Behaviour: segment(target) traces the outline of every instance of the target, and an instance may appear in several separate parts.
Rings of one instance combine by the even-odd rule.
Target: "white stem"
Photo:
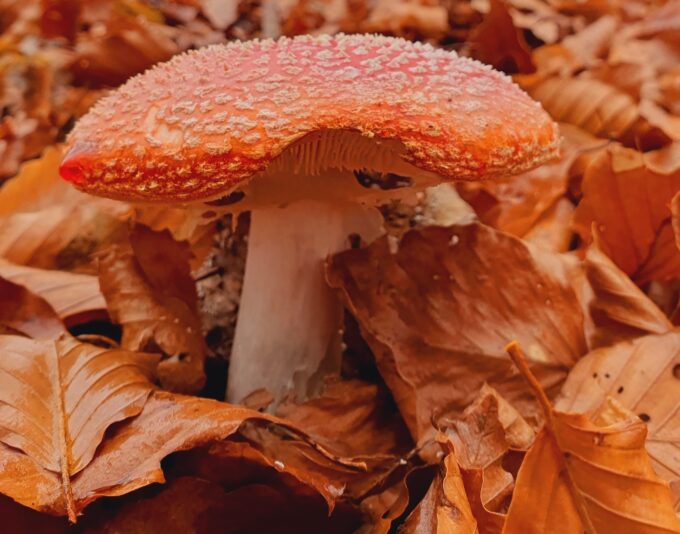
[[[382,219],[376,209],[348,203],[334,204],[317,201],[302,201],[280,208],[266,208],[252,211],[246,267],[235,336],[230,362],[227,392],[228,402],[238,402],[255,390],[265,387],[274,397],[276,404],[291,392],[302,399],[315,393],[327,373],[338,372],[340,365],[340,329],[342,325],[342,308],[335,295],[327,285],[324,273],[324,262],[329,255],[349,247],[348,236],[356,232],[368,243],[382,232]]]

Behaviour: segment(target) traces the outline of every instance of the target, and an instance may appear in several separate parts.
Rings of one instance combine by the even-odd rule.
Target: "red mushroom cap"
[[[522,172],[557,155],[559,140],[557,127],[550,117],[506,76],[478,62],[424,44],[393,38],[363,35],[338,35],[248,42],[214,46],[182,54],[134,78],[102,100],[78,122],[68,140],[69,148],[60,170],[62,176],[86,192],[114,198],[147,201],[194,201],[218,196],[249,180],[294,142],[312,132],[322,130],[352,130],[367,136],[398,140],[405,148],[402,158],[409,163],[448,180],[474,180]]]

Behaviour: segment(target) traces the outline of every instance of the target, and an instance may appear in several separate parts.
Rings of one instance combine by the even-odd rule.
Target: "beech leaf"
[[[592,325],[587,327],[589,347],[593,348],[613,344],[620,341],[652,333],[661,334],[670,330],[672,326],[670,321],[652,300],[639,289],[632,280],[616,266],[611,259],[600,250],[596,242],[587,249],[583,264],[583,270],[587,283],[582,286],[584,305],[587,309]]]
[[[533,387],[546,413],[547,423],[522,463],[503,532],[511,533],[518,532],[536,533],[553,532],[577,533],[620,532],[677,532],[680,527],[680,520],[673,509],[669,485],[657,476],[645,448],[646,425],[611,398],[606,399],[594,422],[585,415],[554,410],[538,382],[531,372],[517,343],[508,346],[508,350],[521,371]]]
[[[570,373],[557,403],[557,408],[563,411],[582,413],[592,417],[606,404],[608,397],[612,397],[623,406],[647,421],[647,449],[658,474],[673,485],[675,501],[680,509],[680,402],[678,372],[680,361],[680,333],[677,329],[661,335],[649,335],[595,350],[584,357]]]
[[[122,347],[131,350],[161,351],[168,357],[159,364],[158,372],[162,385],[167,389],[180,392],[193,393],[199,392],[205,381],[203,366],[206,350],[197,309],[197,296],[194,282],[189,269],[190,252],[186,246],[173,240],[168,232],[155,232],[138,224],[131,234],[131,246],[113,245],[100,258],[99,264],[101,289],[106,299],[112,319],[123,326]]]
[[[26,288],[46,301],[67,326],[95,318],[106,318],[106,303],[99,289],[99,283],[96,276],[27,267],[10,263],[0,259],[0,277]]]
[[[70,480],[68,500],[64,496],[65,487],[58,472],[47,469],[31,455],[24,454],[18,447],[0,445],[0,462],[5,468],[0,474],[0,491],[31,508],[56,515],[68,515],[72,518],[90,503],[104,496],[119,496],[150,484],[164,482],[165,478],[160,465],[161,459],[174,452],[196,448],[223,440],[237,431],[246,420],[257,421],[291,430],[298,439],[308,439],[301,433],[280,419],[241,407],[211,400],[174,394],[156,390],[149,396],[138,415],[110,428],[103,440],[96,441],[96,455]],[[282,453],[289,450],[286,460],[291,465],[277,464],[274,457],[271,462],[276,468],[304,478],[305,470],[309,470],[309,478],[329,487],[334,484],[324,474],[315,472],[322,466],[329,472],[336,466],[333,479],[342,476],[349,478],[353,473],[359,476],[366,470],[366,464],[334,458],[312,444],[301,450],[302,454],[295,454],[295,442],[289,438],[287,442],[292,446],[281,449]],[[342,487],[325,490],[330,505],[343,494]]]
[[[402,534],[431,533],[436,534],[474,534],[478,532],[477,523],[470,508],[461,474],[452,445],[446,441],[444,445],[446,452],[438,471],[427,493],[423,499],[410,514],[398,532]]]
[[[375,454],[402,454],[412,447],[408,431],[387,394],[376,385],[358,380],[328,380],[321,395],[297,406],[289,400],[278,407],[276,414],[285,418],[295,424],[327,448],[343,456],[355,456]],[[333,421],[332,426],[327,423]]]
[[[616,147],[611,147],[594,158],[586,170],[583,182],[583,198],[575,212],[575,229],[587,243],[591,239],[593,226],[597,229],[602,250],[627,274],[640,284],[653,280],[664,280],[680,276],[680,259],[673,259],[680,255],[671,238],[664,241],[664,246],[655,250],[654,245],[660,238],[664,226],[668,224],[671,214],[669,208],[671,200],[680,188],[680,168],[664,175],[650,168],[646,162],[648,156],[633,150]],[[657,262],[658,268],[652,270],[646,265],[662,254],[669,256],[666,260]],[[678,269],[668,269],[669,263]]]
[[[1,442],[17,455],[21,455],[37,469],[46,472],[56,485],[54,489],[71,520],[75,520],[77,509],[73,494],[73,478],[91,462],[107,428],[114,423],[135,415],[141,411],[152,388],[149,378],[154,359],[148,355],[134,355],[126,351],[100,348],[80,342],[66,335],[55,341],[33,340],[16,336],[0,336],[0,401]],[[16,495],[12,489],[25,483],[4,462],[5,468],[0,477],[0,491],[31,507],[31,502],[23,490]],[[28,482],[37,486],[33,492],[43,491],[38,483],[29,477]]]
[[[28,337],[44,339],[55,339],[65,332],[65,327],[49,304],[39,297],[33,294],[24,287],[13,283],[0,277],[0,333],[8,333],[12,334],[19,333]]]
[[[531,250],[519,239],[476,223],[467,226],[431,227],[406,233],[395,253],[391,252],[387,239],[379,239],[367,248],[344,252],[332,257],[327,275],[332,286],[341,290],[341,296],[357,319],[364,337],[373,350],[379,370],[391,391],[413,436],[419,441],[430,429],[431,417],[462,410],[472,401],[486,381],[515,405],[528,394],[503,350],[507,340],[519,336],[531,349],[532,360],[545,385],[552,388],[561,381],[562,369],[573,365],[586,350],[583,335],[583,313],[568,279],[553,266],[547,268],[533,257]]]

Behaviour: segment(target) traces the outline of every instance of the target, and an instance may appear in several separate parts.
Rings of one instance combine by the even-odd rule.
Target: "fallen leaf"
[[[168,59],[181,50],[173,38],[177,37],[181,30],[161,24],[144,16],[130,16],[117,9],[115,3],[109,3],[103,12],[93,16],[85,10],[83,20],[88,24],[88,30],[80,32],[75,48],[77,59],[74,66],[75,75],[79,81],[87,83],[114,86],[119,85],[130,77],[143,71],[154,64]]]
[[[597,245],[597,241],[587,248],[582,265],[585,284],[581,285],[582,294],[581,298],[590,322],[586,326],[586,333],[589,347],[594,348],[610,345],[623,340],[631,340],[647,334],[662,334],[672,329],[672,324],[658,306],[629,279]]]
[[[535,260],[527,246],[516,238],[477,223],[466,226],[432,227],[406,233],[394,254],[386,238],[379,239],[367,248],[342,252],[331,259],[327,275],[331,286],[340,290],[341,296],[361,327],[362,334],[372,349],[379,369],[416,441],[428,433],[432,416],[462,411],[476,396],[485,381],[521,410],[532,406],[519,402],[527,393],[502,349],[507,340],[519,336],[531,349],[532,362],[547,388],[560,383],[563,369],[574,364],[586,350],[583,335],[583,313],[567,278],[552,266],[548,269]]]
[[[487,384],[484,384],[477,398],[471,405],[466,408],[466,412],[473,412],[486,403],[488,399],[493,398],[495,402],[495,411],[492,417],[497,417],[498,421],[503,428],[505,439],[509,447],[519,450],[527,450],[533,442],[535,438],[535,432],[531,426],[527,423],[518,411],[493,388]]]
[[[442,34],[447,30],[448,24],[447,12],[444,6],[420,0],[377,0],[373,5],[367,18],[361,22],[361,32],[367,32],[384,33],[388,32],[397,35],[403,35],[411,29],[428,36],[437,36]]]
[[[647,424],[647,450],[657,473],[673,485],[676,505],[680,507],[680,408],[678,390],[678,371],[680,364],[680,334],[677,329],[667,333],[641,337],[592,351],[581,360],[570,373],[556,405],[559,410],[580,413],[593,417],[601,409],[609,397],[613,397],[624,407],[639,415]]]
[[[462,534],[467,533],[473,534],[478,532],[477,523],[472,513],[454,451],[452,446],[448,443],[444,445],[446,454],[426,495],[411,513],[398,531],[401,534],[434,533],[439,534],[458,533]]]
[[[308,472],[310,479],[318,481],[326,480],[329,487],[334,485],[322,472],[317,472],[309,466],[317,466],[333,473],[332,481],[341,476],[349,481],[353,472],[361,480],[367,467],[362,462],[353,462],[333,457],[312,444],[302,448],[296,447],[296,440],[306,440],[305,436],[280,419],[241,407],[211,400],[168,393],[156,390],[151,393],[138,416],[122,422],[110,428],[103,440],[89,445],[96,448],[96,453],[77,475],[70,480],[68,507],[59,473],[48,470],[32,457],[21,452],[19,448],[0,445],[0,460],[5,467],[0,476],[0,491],[28,507],[55,515],[66,515],[68,510],[78,514],[89,504],[102,497],[120,496],[150,484],[164,482],[164,474],[160,466],[161,459],[174,452],[197,448],[223,440],[236,432],[246,420],[260,421],[274,431],[288,429],[286,446],[277,452],[286,453],[287,465],[276,465],[277,455],[267,457],[277,470],[295,473],[302,477]],[[333,502],[342,496],[342,488],[328,487],[324,495]],[[268,436],[264,428],[262,435]]]
[[[87,197],[59,178],[58,170],[62,157],[61,146],[51,146],[45,149],[40,158],[23,164],[16,175],[5,182],[0,190],[0,218],[19,212],[29,212],[40,211],[54,206],[57,200],[59,204],[75,204]]]
[[[540,47],[533,52],[533,59],[538,71],[544,74],[552,74],[569,75],[582,69],[592,67],[604,58],[609,48],[612,38],[620,23],[619,19],[612,15],[605,15],[574,34],[566,37],[558,44]]]
[[[166,389],[188,393],[198,393],[205,383],[204,364],[206,349],[197,308],[197,298],[195,284],[189,270],[190,252],[185,244],[174,241],[168,232],[155,232],[138,224],[130,235],[130,246],[122,244],[112,246],[99,260],[101,290],[107,302],[112,320],[123,327],[122,347],[130,350],[161,351],[168,357],[159,363],[158,374],[161,382]]]
[[[507,73],[526,73],[535,71],[529,47],[522,34],[515,26],[505,2],[501,0],[490,0],[490,9],[485,15],[483,22],[473,29],[469,37],[469,45],[472,57]]]
[[[379,454],[401,455],[407,452],[412,446],[408,432],[395,407],[386,394],[376,385],[356,380],[331,380],[326,382],[325,389],[321,395],[302,404],[298,405],[288,401],[278,407],[277,414],[295,424],[322,445],[338,454],[346,457]],[[327,423],[333,421],[332,426]]]
[[[537,83],[519,83],[531,96],[540,102],[554,120],[575,125],[599,137],[612,138],[622,138],[627,135],[634,136],[639,116],[637,106],[632,97],[614,87],[597,80],[583,78],[561,77],[549,77]]]
[[[494,396],[489,395],[482,397],[481,402],[472,405],[466,409],[461,419],[444,421],[447,437],[451,440],[455,449],[458,464],[465,471],[481,471],[481,485],[473,490],[478,492],[482,506],[489,512],[499,512],[504,502],[512,493],[514,482],[512,475],[503,468],[502,461],[509,448],[505,436],[505,431],[499,420],[498,402]]]
[[[34,212],[16,213],[0,220],[0,257],[17,264],[47,269],[54,268],[63,268],[88,262],[90,254],[119,230],[120,221],[107,217],[95,206],[84,205],[75,207],[57,205],[43,210]]]
[[[100,291],[98,279],[94,276],[61,271],[47,270],[16,265],[0,259],[0,277],[24,287],[47,301],[67,327],[100,318],[107,318],[106,303]]]
[[[41,298],[33,294],[24,287],[11,282],[0,276],[0,332],[5,333],[20,334],[37,339],[55,339],[65,332],[65,328],[50,305]]]
[[[36,340],[7,335],[0,337],[0,346],[3,353],[0,394],[3,404],[0,414],[4,431],[0,438],[6,452],[32,465],[34,470],[51,480],[62,510],[74,522],[78,511],[73,492],[73,480],[92,460],[106,430],[114,423],[138,414],[142,409],[152,388],[148,380],[153,359],[147,355],[136,355],[120,350],[107,350],[79,342],[67,335],[54,341]],[[3,462],[5,468],[0,475],[0,491],[31,507],[34,498],[48,489],[29,476],[19,476],[13,465]]]
[[[518,345],[514,342],[507,349],[523,374],[532,385],[545,410],[547,422],[520,468],[513,497],[508,511],[504,532],[658,532],[674,532],[680,530],[680,520],[673,510],[669,485],[657,477],[645,449],[646,425],[610,398],[605,398],[595,423],[582,413],[569,413],[555,410],[529,369]]]
[[[590,242],[593,224],[599,233],[602,249],[622,270],[640,284],[656,279],[663,280],[680,275],[680,271],[669,271],[666,265],[653,270],[645,267],[654,260],[654,255],[667,252],[673,256],[679,255],[677,249],[654,251],[654,244],[658,241],[665,222],[670,218],[669,203],[680,187],[680,168],[668,174],[661,174],[649,168],[646,162],[647,156],[633,150],[612,146],[597,156],[586,169],[583,184],[583,199],[576,209],[574,221],[575,228],[585,242]],[[680,260],[669,263],[680,268]]]
[[[572,224],[572,220],[575,207],[569,199],[561,197],[538,219],[534,225],[522,238],[527,242],[548,251],[556,253],[566,252],[570,249],[573,239]]]

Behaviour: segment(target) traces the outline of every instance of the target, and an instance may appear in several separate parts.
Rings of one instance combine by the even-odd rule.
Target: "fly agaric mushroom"
[[[235,403],[257,388],[268,388],[276,400],[291,392],[305,397],[316,378],[339,367],[341,307],[324,280],[324,259],[348,246],[348,235],[357,233],[367,242],[379,235],[382,221],[375,205],[445,181],[483,179],[525,171],[557,155],[559,140],[557,127],[541,107],[503,75],[482,64],[430,46],[388,37],[337,35],[236,43],[214,46],[180,55],[134,78],[100,102],[78,122],[68,140],[68,150],[59,172],[82,191],[117,199],[252,213],[241,301],[229,372],[227,399]],[[385,179],[367,188],[363,180],[370,171]]]

